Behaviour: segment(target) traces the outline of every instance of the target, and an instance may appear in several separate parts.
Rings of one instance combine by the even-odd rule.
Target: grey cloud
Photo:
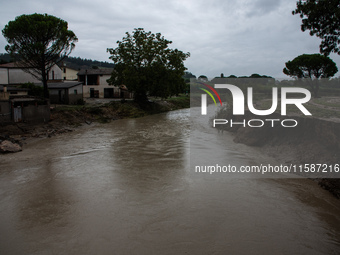
[[[117,1],[102,0],[92,1],[77,0],[71,1],[61,0],[57,2],[39,0],[25,1],[6,1],[0,0],[2,6],[0,18],[0,25],[3,26],[19,15],[26,13],[48,13],[68,21],[70,29],[75,32],[79,40],[72,55],[100,60],[109,61],[106,48],[116,47],[116,41],[125,36],[125,32],[132,32],[134,28],[142,27],[146,30],[155,33],[160,32],[165,38],[173,41],[172,47],[191,53],[191,57],[185,63],[188,69],[196,75],[204,74],[211,77],[221,74],[249,75],[255,73],[270,75],[276,77],[284,77],[282,70],[285,62],[301,54],[318,52],[318,39],[300,31],[300,18],[290,14],[296,5],[296,0],[214,0],[210,1],[196,0],[135,0]],[[0,35],[0,52],[4,52],[5,39]],[[331,55],[334,61],[340,65],[340,60],[338,56]]]

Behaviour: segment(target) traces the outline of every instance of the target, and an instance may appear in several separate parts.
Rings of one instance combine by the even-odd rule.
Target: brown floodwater
[[[30,142],[21,153],[0,155],[0,254],[148,254],[336,254],[340,254],[340,202],[309,179],[256,178],[231,178],[222,174],[211,175],[195,173],[190,166],[190,145],[195,147],[194,159],[207,157],[204,151],[200,154],[201,143],[190,141],[190,129],[189,110],[180,110],[172,112],[135,119],[118,120],[108,124],[96,124],[79,129],[74,132]],[[236,165],[252,164],[265,158],[257,149],[234,143],[230,134],[211,131],[208,127],[200,126],[194,134],[204,144],[218,146],[226,162]]]

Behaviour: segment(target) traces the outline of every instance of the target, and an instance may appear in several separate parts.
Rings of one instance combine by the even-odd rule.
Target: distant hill
[[[85,59],[78,57],[67,57],[62,61],[67,67],[78,70],[81,69],[101,68],[113,68],[114,66],[114,64],[112,63],[88,59],[85,58]]]
[[[7,53],[0,53],[0,64],[4,64],[6,63],[13,62],[9,54]]]
[[[114,64],[112,63],[100,61],[77,57],[66,57],[62,62],[62,63],[67,65],[66,66],[76,70],[82,69],[101,68],[113,68]],[[13,60],[8,53],[0,53],[0,64],[11,62],[13,62]]]

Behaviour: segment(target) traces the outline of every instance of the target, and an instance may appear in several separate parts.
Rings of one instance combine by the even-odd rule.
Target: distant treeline
[[[70,57],[70,56],[65,58],[62,62],[62,63],[71,68],[78,70],[84,68],[113,68],[114,64],[112,63],[88,59],[84,58],[76,57]],[[15,60],[7,53],[0,53],[0,64],[4,64],[7,63],[12,62]]]
[[[8,53],[0,53],[0,64],[5,64],[10,62],[14,62],[13,61],[11,57]]]
[[[84,58],[76,57],[69,57],[71,56],[64,58],[63,63],[67,66],[76,70],[84,68],[113,68],[114,66],[114,64],[112,63],[88,59]]]

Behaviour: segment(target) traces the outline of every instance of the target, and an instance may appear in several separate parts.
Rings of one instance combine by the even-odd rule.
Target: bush
[[[78,99],[76,104],[79,105],[85,105],[85,101],[82,99]]]
[[[29,95],[31,96],[42,97],[43,99],[44,95],[44,91],[42,86],[37,86],[33,83],[30,82],[26,83],[25,83],[20,86],[22,88],[24,88],[29,89],[28,94]]]

